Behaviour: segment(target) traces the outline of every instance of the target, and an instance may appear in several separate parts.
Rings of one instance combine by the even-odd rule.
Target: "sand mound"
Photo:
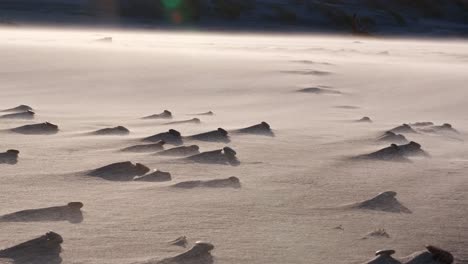
[[[204,133],[194,135],[186,137],[189,139],[194,140],[195,140],[211,142],[218,142],[229,143],[230,141],[227,131],[221,128],[219,128],[216,130]]]
[[[165,144],[179,145],[183,144],[183,141],[180,132],[176,130],[172,129],[171,129],[167,132],[159,133],[143,139],[143,141],[152,142],[156,142],[163,141],[167,143]]]
[[[18,119],[29,120],[34,119],[35,113],[32,111],[29,110],[25,112],[12,113],[10,114],[1,115],[0,118],[3,119]]]
[[[33,111],[33,108],[29,106],[25,105],[19,105],[19,106],[12,108],[3,110],[0,112],[22,112]]]
[[[131,146],[123,149],[120,151],[129,152],[137,152],[141,153],[146,152],[155,152],[163,150],[166,143],[164,141],[160,141],[158,142],[153,144],[149,144],[137,145]]]
[[[170,111],[166,110],[163,111],[163,112],[159,114],[155,114],[143,117],[143,119],[172,119],[172,113]]]
[[[195,155],[200,153],[198,145],[193,145],[189,146],[182,146],[169,149],[156,153],[157,155],[170,156],[186,156]]]
[[[228,147],[225,147],[222,149],[212,151],[204,152],[185,158],[185,160],[198,163],[212,164],[216,164],[229,165],[236,166],[240,164],[240,163],[236,156],[237,153],[232,149]]]
[[[379,194],[372,198],[355,204],[351,206],[352,208],[359,209],[373,210],[389,212],[398,213],[412,213],[411,211],[399,202],[396,198],[397,193],[392,191],[388,191]]]
[[[63,242],[63,238],[58,234],[53,232],[49,232],[44,235],[39,237],[17,245],[0,251],[0,258],[5,258],[10,259],[14,261],[14,263],[19,263],[23,264],[30,263],[37,264],[41,263],[54,264],[62,263],[62,260],[60,256],[61,250],[61,243]]]
[[[133,179],[135,181],[155,182],[171,181],[172,179],[171,175],[169,172],[165,172],[157,170],[153,172],[142,176],[138,176]]]
[[[21,134],[34,135],[47,135],[54,134],[58,133],[59,129],[58,126],[48,122],[43,123],[35,124],[21,126],[16,128],[11,129],[11,131],[17,133]]]
[[[0,153],[0,164],[8,164],[13,165],[17,163],[18,161],[19,151],[17,150],[7,150],[6,152],[2,153]]]
[[[408,141],[404,135],[393,133],[395,132],[387,131],[380,137],[376,140],[383,142],[386,142],[398,144],[404,144],[408,143]]]
[[[274,134],[272,130],[271,129],[269,124],[265,122],[260,122],[262,123],[258,124],[248,127],[240,129],[234,131],[235,133],[248,134],[261,135],[270,136],[274,136]]]
[[[165,123],[165,125],[169,125],[182,124],[200,124],[201,122],[202,121],[198,118],[191,118],[193,119],[185,120],[177,121]]]
[[[187,181],[178,183],[174,185],[173,186],[173,187],[180,188],[184,188],[189,189],[198,187],[211,188],[239,188],[241,187],[240,180],[236,177],[228,177],[230,178],[222,179],[211,180],[201,181],[200,180],[194,181]]]
[[[20,211],[0,216],[0,222],[28,222],[51,221],[68,221],[72,223],[79,223],[83,221],[83,215],[80,209],[83,207],[83,203],[79,202],[71,202],[64,206],[57,206],[44,208],[25,210]]]
[[[118,136],[129,135],[130,133],[130,131],[126,128],[122,126],[116,126],[116,127],[100,129],[93,132],[90,134],[97,135],[114,135]]]
[[[102,178],[107,180],[118,181],[132,181],[135,176],[141,176],[145,174],[151,170],[144,165],[139,163],[134,164],[129,161],[124,162],[114,163],[94,170],[88,173],[89,176],[93,176]]]

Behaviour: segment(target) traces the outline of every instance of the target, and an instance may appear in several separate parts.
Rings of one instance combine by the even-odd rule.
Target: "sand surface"
[[[424,244],[433,244],[449,250],[459,259],[468,259],[468,150],[466,141],[468,128],[468,46],[466,41],[396,40],[344,38],[317,36],[273,36],[182,33],[91,31],[65,31],[42,29],[0,29],[0,108],[4,109],[23,104],[31,105],[36,111],[35,121],[0,120],[0,129],[4,130],[26,124],[47,121],[59,125],[61,131],[57,135],[37,136],[0,132],[0,153],[10,149],[20,149],[20,159],[17,165],[0,164],[0,214],[79,201],[84,203],[84,221],[78,225],[65,222],[18,223],[0,223],[0,248],[8,247],[53,230],[64,237],[63,263],[126,263],[177,255],[185,250],[166,243],[185,234],[190,241],[203,240],[214,243],[216,263],[328,263],[341,264],[360,263],[372,257],[375,250],[389,248],[396,249],[399,257],[423,249]],[[256,124],[262,121],[268,122],[277,134],[275,138],[249,135],[232,135],[230,144],[197,142],[203,152],[229,146],[237,151],[241,166],[185,164],[172,162],[173,158],[117,151],[136,143],[141,138],[173,128],[187,136],[219,128],[234,129]],[[411,140],[417,141],[433,157],[412,159],[412,163],[350,161],[348,157],[375,151],[388,145],[373,141],[383,132],[405,122],[430,121],[438,124],[449,123],[462,133],[456,138],[428,134],[406,135]],[[129,160],[142,163],[152,168],[171,172],[174,181],[163,183],[133,182],[112,182],[84,176],[82,172],[116,162]],[[320,210],[367,199],[383,191],[397,191],[398,199],[414,213],[406,214],[351,210]],[[242,189],[201,189],[181,190],[168,187],[179,181],[224,178],[236,175],[241,181]],[[214,111],[215,116],[200,116],[202,124],[161,125],[168,121],[142,120],[143,116],[160,113],[165,109],[172,111],[175,121],[193,118],[187,114]],[[87,132],[119,125],[131,130],[130,136],[88,136]],[[342,93],[307,94],[294,92],[301,88],[327,86]],[[366,234],[383,227],[391,237],[360,240]],[[374,123],[356,123],[352,121],[368,115]],[[99,43],[92,40],[113,36],[113,43]],[[344,231],[333,229],[342,224]]]

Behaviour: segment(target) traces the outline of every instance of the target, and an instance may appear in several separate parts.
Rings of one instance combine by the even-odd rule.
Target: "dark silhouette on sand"
[[[169,242],[168,244],[171,245],[178,246],[186,248],[188,244],[187,237],[185,236],[181,236],[174,240]]]
[[[435,125],[434,124],[433,122],[416,122],[414,123],[410,123],[409,125],[413,127],[423,127]]]
[[[165,172],[157,170],[151,173],[147,174],[146,174],[142,176],[138,176],[133,179],[135,181],[156,182],[158,182],[171,181],[172,179],[171,175],[169,172]]]
[[[139,153],[150,152],[155,152],[163,150],[166,143],[165,141],[159,141],[159,142],[151,144],[136,145],[132,146],[122,149],[122,151],[127,152],[135,152]]]
[[[207,188],[240,188],[241,186],[240,180],[236,177],[228,177],[230,178],[222,179],[209,180],[203,181],[199,180],[193,181],[187,181],[178,183],[172,186],[178,188],[183,188],[188,189],[200,187]]]
[[[411,141],[411,142],[405,145],[401,145],[391,144],[390,146],[369,154],[363,155],[356,157],[358,159],[371,159],[387,161],[394,161],[407,162],[409,161],[408,157],[416,156],[420,156],[427,157],[429,156],[425,151],[421,149],[421,145],[415,142]]]
[[[335,90],[318,87],[308,87],[310,88],[305,88],[297,90],[297,92],[302,93],[319,94],[341,94],[341,92]]]
[[[362,117],[362,118],[355,121],[355,122],[366,123],[371,123],[373,122],[370,117],[364,116],[366,117]]]
[[[83,221],[83,215],[80,209],[83,207],[83,203],[79,202],[71,202],[66,205],[62,206],[57,206],[44,208],[34,209],[25,210],[0,216],[0,222],[31,222],[54,221],[68,221],[71,223],[79,223]]]
[[[406,124],[403,124],[390,130],[388,131],[395,133],[417,133],[410,125]]]
[[[190,114],[188,114],[194,116],[196,115],[197,116],[210,116],[214,115],[214,112],[210,111],[202,113]]]
[[[139,163],[134,164],[129,161],[125,162],[114,163],[94,170],[93,170],[88,173],[89,176],[93,176],[102,178],[107,180],[114,181],[131,181],[137,176],[143,176],[151,170],[144,165]]]
[[[29,106],[25,105],[19,105],[19,106],[12,108],[3,110],[0,112],[22,112],[33,111],[33,108]]]
[[[10,259],[16,264],[58,264],[63,262],[60,256],[61,250],[62,250],[61,245],[63,243],[63,239],[60,235],[56,233],[51,231],[39,237],[25,242],[12,247],[0,250],[0,259],[3,258]]]
[[[40,123],[36,124],[26,125],[11,129],[11,131],[16,133],[30,135],[49,135],[58,133],[59,129],[57,125],[47,122],[43,123]]]
[[[188,156],[198,154],[200,153],[198,145],[193,145],[189,146],[184,146],[176,147],[169,149],[164,150],[160,152],[156,153],[156,155],[169,156],[179,156],[183,157],[184,156]]]
[[[395,250],[380,250],[375,253],[376,257],[373,259],[364,263],[365,264],[450,264],[454,263],[454,259],[453,255],[449,252],[440,248],[430,245],[426,246],[426,250],[414,253],[409,256],[405,257],[400,260],[396,259],[392,255],[396,253]]]
[[[111,135],[120,136],[129,135],[130,133],[130,132],[126,127],[120,126],[115,126],[117,127],[106,128],[100,129],[93,132],[90,134],[97,135]]]
[[[236,155],[237,153],[232,149],[228,147],[224,147],[223,149],[205,152],[184,158],[184,160],[193,162],[197,163],[216,164],[229,165],[236,166],[240,164],[240,162],[237,158]]]
[[[413,213],[409,209],[399,202],[396,198],[397,193],[392,191],[388,191],[381,193],[374,197],[370,199],[351,205],[350,207],[356,209],[374,210],[381,211],[396,213]]]
[[[159,114],[155,114],[143,117],[143,119],[172,119],[172,113],[170,111],[166,110],[163,111],[163,112]]]
[[[25,112],[20,112],[8,114],[2,115],[1,114],[0,119],[18,119],[29,120],[34,119],[35,113],[32,111],[29,110]]]
[[[165,125],[169,125],[186,124],[200,124],[201,122],[202,121],[198,118],[191,118],[193,119],[185,120],[177,121],[165,123]]]
[[[139,264],[213,264],[214,262],[213,255],[212,257],[211,252],[215,247],[210,243],[197,241],[191,249],[186,252],[181,254],[174,257],[164,259],[159,261],[157,260],[152,260],[145,262]]]
[[[178,145],[182,145],[183,143],[182,137],[180,132],[176,130],[172,129],[171,129],[167,132],[159,133],[142,139],[142,141],[151,142],[156,142],[163,141],[167,144]]]
[[[248,127],[232,131],[235,133],[245,134],[249,134],[260,135],[269,136],[273,137],[274,135],[273,131],[271,129],[269,124],[265,122],[262,122],[259,124]]]
[[[421,128],[420,130],[426,133],[431,133],[442,134],[446,133],[459,134],[459,132],[455,129],[453,128],[451,124],[446,123],[442,125],[435,125]]]
[[[0,153],[0,164],[8,164],[12,165],[17,164],[18,160],[19,152],[20,151],[11,149],[3,153]]]
[[[379,141],[392,143],[399,144],[404,144],[408,143],[408,141],[405,136],[401,134],[397,134],[393,132],[389,131],[387,131],[382,136],[377,139]]]
[[[229,143],[230,139],[227,131],[221,128],[219,128],[216,130],[204,133],[194,135],[186,137],[187,139],[194,140],[212,142],[218,142]]]

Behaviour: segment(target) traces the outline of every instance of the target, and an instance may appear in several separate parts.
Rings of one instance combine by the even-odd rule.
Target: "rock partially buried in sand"
[[[130,131],[126,128],[122,126],[115,126],[117,127],[106,128],[97,130],[91,133],[94,135],[114,135],[118,136],[129,135],[130,133]]]
[[[212,151],[204,152],[185,158],[185,160],[198,163],[215,164],[229,165],[236,166],[240,164],[240,163],[236,156],[237,153],[232,149],[228,147],[225,147],[222,149]]]
[[[171,175],[169,172],[165,172],[157,170],[151,173],[147,174],[146,174],[142,176],[138,176],[133,179],[135,181],[156,182],[172,181]]]
[[[394,128],[388,131],[395,133],[417,133],[410,125],[406,124],[401,124],[403,125]]]
[[[158,114],[148,115],[150,116],[143,117],[143,119],[172,119],[172,113],[170,111],[166,110],[165,109],[162,113]]]
[[[341,92],[335,90],[327,89],[319,87],[311,87],[307,88],[304,88],[296,91],[302,93],[319,94],[341,94]]]
[[[125,148],[120,151],[129,152],[135,152],[139,153],[150,152],[155,152],[160,151],[164,149],[165,141],[159,141],[159,142],[151,144],[136,145]]]
[[[214,263],[213,257],[210,252],[214,249],[214,246],[210,243],[205,242],[197,241],[191,249],[186,252],[171,258],[164,259],[160,261],[153,261],[141,263],[144,264],[210,264]]]
[[[187,237],[185,236],[181,236],[174,240],[169,242],[168,244],[176,246],[184,247],[185,248],[188,244]]]
[[[439,133],[441,134],[446,133],[459,134],[459,132],[455,129],[453,128],[451,124],[445,123],[445,124],[438,126],[433,126],[422,128],[421,127],[421,131],[428,133]]]
[[[411,141],[411,142],[405,145],[401,145],[391,144],[391,146],[385,148],[375,152],[366,155],[362,155],[357,157],[359,159],[374,159],[379,160],[388,161],[409,162],[408,157],[417,156],[422,156],[427,157],[429,156],[425,151],[421,149],[421,145],[415,142]]]
[[[236,133],[247,134],[262,135],[269,136],[273,137],[274,135],[273,131],[271,129],[269,124],[265,122],[262,122],[259,124],[248,127],[240,129],[233,131]]]
[[[13,260],[14,263],[29,264],[38,264],[42,263],[53,264],[58,264],[63,262],[60,256],[61,250],[62,250],[61,245],[63,242],[63,238],[58,234],[54,232],[49,232],[44,235],[17,245],[6,249],[0,250],[0,259],[4,258]]]
[[[172,186],[178,188],[183,188],[188,189],[200,187],[211,188],[240,188],[241,186],[240,180],[236,177],[230,177],[226,179],[221,179],[202,181],[199,180],[195,181],[187,181],[178,183]]]
[[[433,122],[416,122],[414,123],[410,123],[409,125],[413,127],[423,127],[435,125],[434,124]]]
[[[408,143],[408,141],[404,135],[393,133],[395,132],[387,131],[382,136],[377,139],[378,141],[387,142],[398,144],[403,144]]]
[[[93,176],[102,178],[107,180],[116,181],[132,181],[135,176],[143,176],[151,170],[144,165],[139,163],[134,164],[129,161],[124,162],[114,163],[94,170],[88,173],[89,176]]]
[[[363,237],[362,238],[362,239],[379,238],[390,238],[390,236],[386,231],[385,229],[378,229],[371,232],[370,232]]]
[[[392,255],[395,254],[395,250],[380,250],[375,253],[376,257],[373,259],[367,262],[363,263],[364,264],[402,264],[401,262],[396,259],[393,258]]]
[[[355,204],[351,206],[352,208],[359,209],[373,210],[389,212],[396,213],[413,213],[409,209],[400,203],[396,198],[397,193],[392,191],[388,191],[379,194],[373,198]]]
[[[395,254],[395,250],[380,250],[375,253],[377,257],[363,264],[450,264],[454,263],[454,259],[453,255],[449,252],[439,248],[432,246],[427,246],[426,250],[414,253],[400,260],[394,259],[391,255]]]
[[[187,120],[177,121],[165,123],[165,125],[169,125],[184,124],[200,124],[201,122],[202,121],[198,118],[194,118]]]
[[[204,133],[194,135],[186,137],[189,139],[194,140],[195,140],[211,142],[218,142],[229,143],[230,141],[227,131],[221,128],[219,128],[216,130]]]
[[[190,115],[205,116],[210,116],[214,115],[214,112],[210,111],[207,112],[194,114],[190,114]]]
[[[29,106],[25,105],[19,105],[19,106],[12,108],[3,110],[0,112],[22,112],[33,111],[33,108]]]
[[[20,151],[11,149],[3,153],[0,153],[0,164],[8,164],[12,165],[17,164],[18,160],[19,152]]]
[[[172,129],[171,129],[167,132],[165,132],[153,135],[149,137],[144,138],[143,141],[150,142],[156,142],[163,141],[167,143],[165,144],[179,145],[183,144],[183,141],[180,132],[176,130]]]
[[[198,145],[193,145],[189,146],[182,146],[169,149],[156,153],[156,155],[169,156],[180,156],[180,157],[193,155],[198,154],[200,153]]]
[[[57,125],[47,122],[43,123],[35,124],[21,126],[16,128],[11,129],[11,131],[17,133],[21,134],[34,135],[49,135],[58,133],[59,129]]]
[[[362,118],[355,121],[355,122],[366,123],[371,123],[373,122],[369,117],[365,116],[366,117],[362,117]]]
[[[32,111],[29,110],[25,112],[21,112],[15,113],[7,114],[0,116],[1,119],[20,119],[27,120],[34,119],[35,113]]]
[[[79,223],[83,221],[83,215],[80,209],[83,207],[83,203],[79,202],[71,202],[64,206],[57,206],[44,208],[25,210],[1,216],[0,217],[0,222],[30,222],[53,221],[68,221],[72,223]]]

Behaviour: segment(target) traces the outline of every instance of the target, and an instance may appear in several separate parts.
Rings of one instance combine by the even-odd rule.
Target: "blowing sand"
[[[452,252],[457,259],[468,259],[468,149],[466,144],[468,127],[468,51],[466,41],[391,40],[296,36],[226,35],[219,34],[91,31],[64,31],[40,29],[2,29],[0,49],[0,109],[8,109],[23,104],[32,106],[35,120],[0,119],[0,153],[14,148],[20,151],[17,165],[0,164],[0,215],[22,210],[57,206],[77,201],[84,203],[82,222],[28,222],[0,223],[0,248],[8,247],[54,230],[63,237],[63,263],[131,263],[154,258],[164,259],[182,253],[187,249],[167,244],[178,237],[186,236],[191,246],[197,239],[213,243],[215,263],[329,263],[340,264],[361,263],[371,258],[378,249],[394,249],[398,258],[422,249],[425,244],[433,244]],[[140,119],[146,115],[161,113],[165,108],[171,111],[174,121],[190,119],[192,114],[213,111],[214,115],[200,115],[201,124],[183,123],[173,127],[185,137],[222,128],[229,131],[267,122],[276,136],[230,134],[230,143],[184,140],[186,145],[198,144],[201,152],[230,147],[236,150],[240,166],[230,166],[179,162],[178,157],[119,151],[129,146],[142,144],[140,139],[169,130],[168,120]],[[349,158],[387,148],[391,143],[375,140],[387,131],[402,124],[427,121],[439,125],[450,123],[460,134],[423,133],[404,134],[408,140],[418,142],[431,157],[410,158],[411,162],[400,163],[374,160],[358,161]],[[117,182],[86,176],[87,171],[122,161],[137,162],[170,173],[172,182]],[[407,214],[367,210],[340,210],[345,205],[362,201],[385,191],[398,192],[398,199],[413,213]],[[169,186],[185,181],[225,179],[233,176],[239,178],[242,188],[173,188]],[[27,135],[8,132],[11,128],[47,121],[60,127],[56,135]],[[123,136],[95,136],[88,133],[117,125],[127,127],[131,134]],[[361,239],[363,235],[382,228],[392,235],[388,238]],[[299,89],[324,86],[339,93],[296,93]],[[373,123],[349,122],[369,115]],[[100,43],[93,40],[112,36],[112,43]],[[325,207],[336,207],[338,210],[320,210]]]

